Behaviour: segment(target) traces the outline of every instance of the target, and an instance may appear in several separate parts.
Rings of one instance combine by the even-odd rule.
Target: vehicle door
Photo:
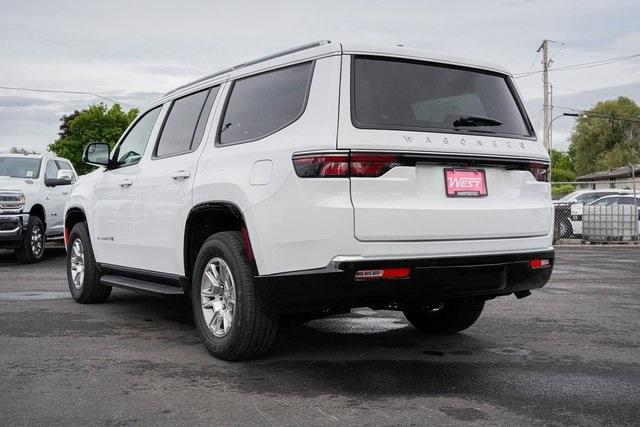
[[[192,194],[193,178],[198,160],[202,151],[208,128],[210,115],[214,105],[219,86],[214,86],[184,96],[171,101],[166,114],[158,137],[149,158],[145,159],[145,165],[136,178],[136,216],[132,220],[136,231],[137,247],[140,269],[171,274],[183,274],[183,244],[185,223],[192,205]]]
[[[135,190],[137,183],[137,178],[143,166],[141,162],[149,141],[158,131],[156,124],[163,107],[160,106],[146,112],[129,128],[121,139],[112,156],[112,164],[109,168],[102,171],[96,181],[90,218],[90,231],[95,257],[98,262],[120,266],[136,267],[138,262],[138,254],[136,245],[134,224],[139,214],[135,210]]]
[[[55,159],[48,159],[45,166],[44,181],[45,200],[44,204],[46,220],[46,236],[51,237],[63,234],[63,214],[66,199],[70,193],[72,181],[71,176],[67,184],[51,185],[47,185],[47,181],[51,179],[60,179],[68,175],[68,173],[60,169],[59,164]]]

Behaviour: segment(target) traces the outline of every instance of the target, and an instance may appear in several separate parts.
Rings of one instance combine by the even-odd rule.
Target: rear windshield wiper
[[[470,127],[477,126],[498,126],[503,125],[501,121],[488,117],[472,115],[463,115],[453,122],[453,127],[461,127],[466,126]]]

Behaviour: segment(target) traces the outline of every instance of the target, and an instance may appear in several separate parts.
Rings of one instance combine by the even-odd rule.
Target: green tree
[[[55,142],[49,145],[49,150],[60,156],[70,160],[79,174],[83,174],[91,171],[92,167],[82,162],[82,154],[85,146],[91,142],[106,142],[112,148],[127,127],[139,113],[138,109],[123,110],[118,103],[109,108],[102,103],[92,105],[82,110],[62,116],[59,135]]]
[[[14,154],[26,154],[24,155],[33,154],[38,154],[37,152],[33,150],[29,150],[24,148],[18,147],[13,146],[12,148],[11,146],[9,153]]]
[[[576,177],[575,169],[572,157],[568,154],[558,150],[552,149],[550,153],[551,163],[551,180],[554,182],[561,182],[574,181]]]
[[[618,118],[631,118],[640,120],[640,107],[632,100],[626,97],[620,97],[616,99],[598,102],[586,115],[578,119],[571,137],[569,156],[574,159],[575,171],[580,175],[594,171],[611,169],[631,163],[637,163],[640,150],[639,124],[626,121],[615,120]]]

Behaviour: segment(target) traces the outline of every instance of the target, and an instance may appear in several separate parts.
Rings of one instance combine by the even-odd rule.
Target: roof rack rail
[[[253,65],[290,54],[296,53],[305,50],[325,45],[332,42],[329,40],[321,40],[309,43],[278,52],[253,60],[233,66],[205,76],[201,78],[197,79],[179,87],[169,91],[163,95],[163,97],[194,85],[220,75],[226,74],[238,69]]]

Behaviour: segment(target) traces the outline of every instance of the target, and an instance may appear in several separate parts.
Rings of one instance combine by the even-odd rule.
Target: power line
[[[640,57],[640,53],[636,53],[631,55],[595,61],[559,67],[548,70],[551,71],[565,71],[581,69],[591,68],[604,65],[608,65],[613,63],[625,61],[633,59]],[[538,74],[544,72],[544,70],[537,70],[524,73],[517,73],[513,75],[515,79],[526,77],[533,74]]]
[[[119,101],[91,92],[80,91],[60,90],[44,89],[28,88],[20,87],[0,86],[0,89],[5,90],[10,90],[23,91],[43,93],[50,93],[71,94],[88,95],[103,99],[110,102],[124,105],[135,108],[141,108],[135,105]]]
[[[609,119],[634,123],[640,123],[640,117],[636,116],[621,116],[609,114],[606,113],[588,110],[583,110],[570,107],[558,106],[555,105],[552,107],[567,110],[579,113],[588,117],[596,118]]]

